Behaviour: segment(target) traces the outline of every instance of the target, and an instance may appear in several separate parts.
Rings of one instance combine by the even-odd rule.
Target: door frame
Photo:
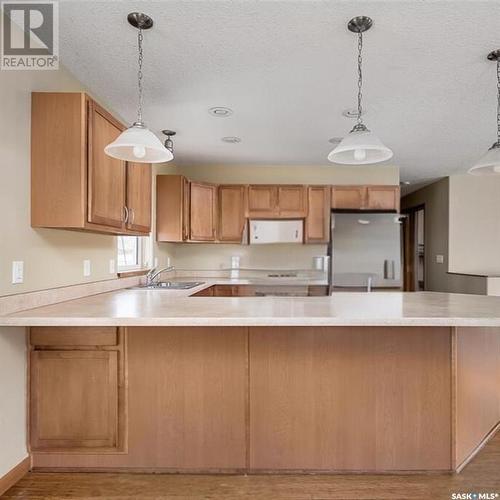
[[[417,286],[416,261],[417,251],[417,242],[416,238],[417,224],[416,213],[422,210],[424,211],[424,242],[425,240],[426,214],[425,203],[401,209],[401,214],[405,215],[402,226],[403,273],[403,291],[418,291]],[[425,277],[426,263],[424,254],[424,288],[425,286]]]

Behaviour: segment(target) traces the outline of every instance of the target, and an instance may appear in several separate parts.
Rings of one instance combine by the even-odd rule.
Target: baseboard
[[[460,463],[456,468],[455,472],[460,473],[466,466],[479,452],[495,435],[500,429],[500,422],[498,422],[483,439],[474,449],[467,457],[467,458]]]
[[[2,495],[24,477],[28,473],[30,469],[31,463],[30,457],[28,456],[6,474],[0,478],[0,495]]]

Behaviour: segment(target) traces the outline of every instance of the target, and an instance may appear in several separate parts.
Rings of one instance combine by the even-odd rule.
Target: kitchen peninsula
[[[213,297],[191,296],[217,283],[205,278],[205,283],[187,291],[120,290],[0,316],[0,326],[29,326],[30,364],[30,446],[34,470],[131,470],[177,472],[374,471],[459,471],[498,428],[500,417],[500,298],[440,293],[340,293],[327,297]]]

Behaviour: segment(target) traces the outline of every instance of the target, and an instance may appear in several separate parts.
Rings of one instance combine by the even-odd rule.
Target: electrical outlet
[[[171,265],[171,261],[170,257],[167,257],[166,263],[166,267],[170,267]]]
[[[444,255],[438,254],[436,256],[436,263],[439,264],[444,264]]]
[[[110,259],[109,262],[109,273],[112,274],[116,274],[116,268],[115,261],[114,259]]]
[[[83,276],[85,277],[89,277],[91,274],[91,261],[87,259],[83,261]]]
[[[19,284],[23,283],[24,279],[24,262],[22,261],[13,261],[12,264],[12,284]]]

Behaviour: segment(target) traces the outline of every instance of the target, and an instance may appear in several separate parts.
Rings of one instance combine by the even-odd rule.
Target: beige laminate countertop
[[[0,317],[0,326],[223,326],[500,326],[500,297],[496,297],[428,292],[336,293],[328,297],[188,297],[194,293],[214,283],[205,279],[205,285],[186,291],[152,290],[119,290],[28,310]]]

